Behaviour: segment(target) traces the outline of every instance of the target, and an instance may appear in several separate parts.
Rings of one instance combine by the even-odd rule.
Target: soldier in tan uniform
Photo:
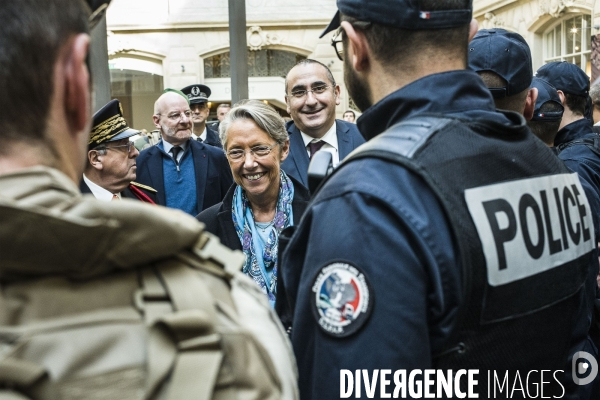
[[[0,211],[0,400],[174,399],[297,399],[296,368],[286,335],[261,291],[240,271],[245,256],[221,246],[217,238],[202,231],[204,226],[183,212],[127,199],[105,202],[81,194],[78,186],[86,163],[91,126],[91,83],[88,65],[90,7],[82,0],[1,0],[0,9],[0,75]],[[107,0],[87,0],[93,11],[107,5]]]

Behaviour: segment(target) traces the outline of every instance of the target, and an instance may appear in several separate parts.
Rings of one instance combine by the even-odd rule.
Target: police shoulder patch
[[[311,302],[313,314],[322,330],[333,337],[346,337],[358,331],[368,319],[372,311],[374,299],[374,294],[365,274],[357,267],[345,261],[334,261],[321,268],[317,274],[312,286],[312,298]]]

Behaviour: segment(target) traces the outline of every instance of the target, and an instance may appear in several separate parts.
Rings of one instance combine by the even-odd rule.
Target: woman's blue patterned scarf
[[[239,184],[234,191],[232,213],[235,230],[242,244],[243,251],[246,256],[246,261],[243,267],[242,272],[250,276],[268,297],[272,307],[274,307],[276,290],[277,274],[278,243],[279,235],[284,228],[293,225],[293,219],[292,202],[294,194],[294,185],[282,169],[280,175],[280,188],[273,225],[270,228],[270,232],[266,244],[261,238],[257,230],[253,214],[245,192]]]

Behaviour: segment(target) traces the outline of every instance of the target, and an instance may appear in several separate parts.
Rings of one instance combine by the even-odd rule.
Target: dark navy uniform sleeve
[[[404,169],[381,160],[368,159],[353,162],[352,167],[338,172],[320,192],[300,224],[283,257],[282,265],[294,314],[292,340],[299,368],[300,391],[303,399],[331,399],[340,397],[340,369],[367,369],[371,375],[374,369],[422,369],[432,367],[432,356],[443,349],[454,321],[461,296],[461,272],[449,227],[439,202],[419,178]],[[345,326],[343,336],[329,332],[319,324],[318,297],[320,288],[331,288],[318,280],[329,267],[340,263],[351,266],[364,275],[368,285],[356,289],[361,297],[367,295],[372,307]],[[393,381],[388,392],[393,391]]]

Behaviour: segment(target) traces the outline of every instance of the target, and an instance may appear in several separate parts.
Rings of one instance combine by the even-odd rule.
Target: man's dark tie
[[[203,141],[201,137],[199,135],[196,140],[197,140],[197,141],[202,143]]]
[[[183,149],[179,146],[175,146],[170,149],[173,156],[174,161],[178,171],[179,171],[179,162],[177,157],[178,155],[182,150]]]
[[[319,150],[320,150],[325,143],[324,141],[319,141],[317,142],[310,142],[308,145],[310,154],[309,159],[312,159],[313,155]]]

